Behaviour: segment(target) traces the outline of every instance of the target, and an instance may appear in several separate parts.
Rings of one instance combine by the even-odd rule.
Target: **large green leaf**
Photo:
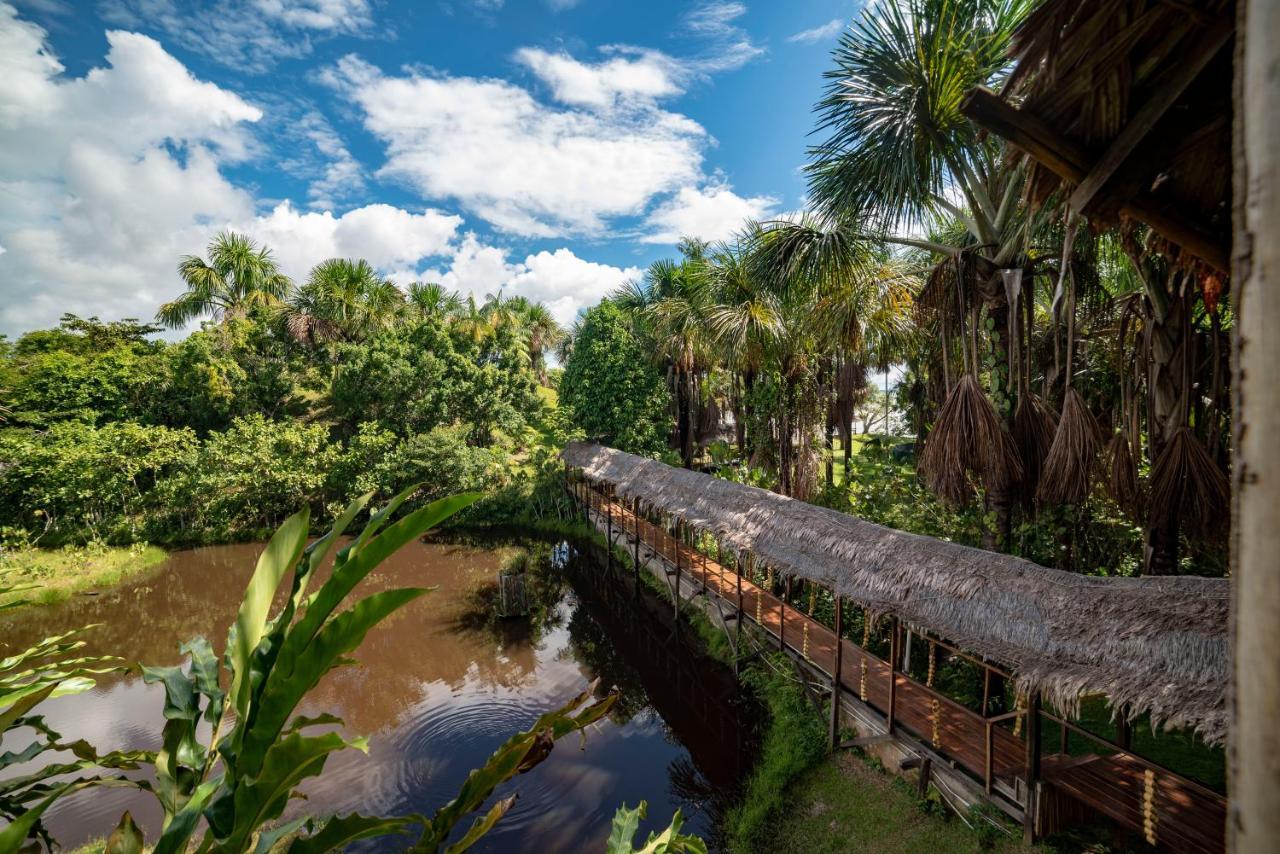
[[[104,854],[143,854],[144,848],[144,840],[143,835],[127,810],[122,816],[119,823],[106,842]]]
[[[198,825],[206,804],[223,780],[219,777],[200,784],[182,808],[171,815],[154,849],[152,854],[179,854],[185,850]]]
[[[205,812],[211,829],[223,850],[243,851],[252,835],[265,823],[280,817],[294,788],[304,780],[321,772],[329,753],[349,747],[367,750],[367,743],[361,739],[349,741],[336,732],[313,737],[295,733],[273,743],[267,751],[259,773],[250,779],[240,781],[233,791],[224,789]]]
[[[234,639],[229,641],[229,653],[232,665],[232,682],[229,694],[238,715],[246,716],[251,687],[249,679],[251,657],[264,631],[267,615],[276,591],[285,573],[296,565],[304,547],[309,527],[310,511],[305,508],[289,518],[275,533],[260,557],[254,574],[245,592],[233,629]]]
[[[647,802],[642,800],[635,809],[630,809],[624,804],[618,808],[612,821],[610,834],[606,841],[605,854],[632,854],[634,838],[639,829],[640,821],[646,817],[647,809]]]
[[[389,835],[404,835],[418,822],[409,818],[392,818],[370,817],[354,814],[346,816],[337,816],[318,822],[318,829],[309,835],[294,840],[288,850],[290,854],[323,854],[327,852],[343,850],[346,846],[358,840]]]
[[[488,832],[510,809],[515,803],[518,798],[515,794],[498,801],[482,816],[476,819],[465,835],[457,842],[449,846],[446,850],[446,854],[461,854],[466,851]]]
[[[289,650],[282,651],[278,665],[261,696],[252,726],[243,736],[237,762],[238,771],[249,776],[255,775],[263,759],[266,748],[278,738],[288,719],[305,694],[315,686],[323,675],[339,663],[343,656],[357,648],[371,628],[399,608],[427,592],[423,589],[407,588],[372,594],[327,623],[298,659],[291,659]]]

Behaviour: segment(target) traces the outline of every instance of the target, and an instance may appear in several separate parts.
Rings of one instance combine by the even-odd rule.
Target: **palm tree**
[[[390,327],[401,316],[405,301],[404,293],[391,281],[379,275],[367,261],[335,258],[324,261],[312,268],[308,280],[292,297],[286,310],[287,327],[296,338],[311,343],[361,340],[377,330]]]
[[[208,261],[193,255],[183,256],[178,267],[179,274],[187,286],[186,292],[174,300],[162,305],[156,315],[157,321],[171,328],[180,328],[197,318],[208,315],[218,319],[241,313],[251,307],[278,305],[291,288],[290,280],[281,273],[269,248],[259,246],[249,237],[232,232],[221,232],[207,246]]]
[[[819,126],[829,137],[811,151],[810,195],[826,217],[852,231],[878,232],[894,243],[913,246],[941,256],[954,275],[933,277],[936,282],[959,289],[955,297],[933,296],[946,312],[958,308],[958,321],[981,307],[987,312],[995,358],[1000,365],[1008,365],[1011,297],[1001,270],[1021,270],[1027,265],[1026,240],[1050,215],[1044,212],[1032,223],[1021,200],[1025,167],[1003,163],[1003,146],[967,119],[959,109],[965,94],[975,87],[997,85],[1007,72],[1010,39],[1031,6],[1029,0],[896,0],[865,11],[832,54],[836,67],[827,73],[828,87],[819,108]],[[997,518],[995,541],[1006,543],[1010,527],[1012,500],[1009,484],[992,482],[987,499]],[[944,218],[963,226],[961,242],[948,245],[901,232]],[[1005,421],[1012,420],[1014,406],[1005,407]]]
[[[539,302],[532,302],[521,295],[508,300],[507,305],[517,316],[524,330],[529,360],[539,380],[544,386],[547,382],[547,373],[546,352],[557,350],[561,343],[566,337],[566,332],[557,322],[545,305]]]
[[[461,312],[463,305],[461,297],[456,291],[450,291],[438,283],[424,283],[414,282],[409,285],[407,299],[407,307],[410,312],[424,319],[451,319]]]

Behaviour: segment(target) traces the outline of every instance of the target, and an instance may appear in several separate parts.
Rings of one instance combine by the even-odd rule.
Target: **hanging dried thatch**
[[[570,443],[562,457],[594,482],[611,484],[622,499],[634,499],[715,535],[726,550],[752,555],[758,564],[826,586],[878,614],[894,613],[1011,669],[1021,690],[1038,689],[1058,708],[1074,710],[1082,694],[1103,694],[1130,716],[1148,712],[1158,725],[1195,728],[1210,743],[1221,743],[1227,728],[1225,695],[1230,666],[1227,632],[1228,586],[1226,580],[1188,577],[1102,578],[1050,570],[1022,559],[885,528],[848,515],[766,491],[592,444]]]
[[[1122,429],[1113,436],[1105,451],[1108,467],[1108,476],[1106,482],[1107,493],[1118,506],[1132,518],[1136,519],[1141,516],[1141,496],[1138,480],[1138,468],[1127,430]]]
[[[1153,527],[1168,521],[1176,513],[1184,531],[1206,537],[1220,536],[1228,527],[1227,513],[1230,501],[1229,483],[1221,470],[1188,427],[1181,427],[1174,432],[1152,467],[1150,513]]]
[[[1096,468],[1100,446],[1101,428],[1076,389],[1068,389],[1065,396],[1063,410],[1044,468],[1037,494],[1039,500],[1053,504],[1080,505],[1088,497],[1092,477]]]
[[[1035,495],[1041,479],[1045,462],[1049,455],[1057,428],[1057,419],[1051,409],[1034,393],[1027,391],[1020,396],[1014,415],[1012,434],[1018,451],[1023,473],[1019,483],[1019,492],[1024,501],[1030,502]]]
[[[1007,486],[1017,482],[1023,475],[1017,447],[1004,429],[1000,418],[972,375],[964,375],[951,391],[925,444],[920,463],[920,470],[929,488],[946,501],[956,504],[962,503],[973,496],[975,482],[991,487]]]

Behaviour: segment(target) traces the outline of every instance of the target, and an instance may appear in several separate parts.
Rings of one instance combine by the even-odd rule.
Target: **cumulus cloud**
[[[98,7],[105,21],[130,28],[158,30],[168,38],[215,61],[243,71],[258,73],[267,71],[281,60],[299,58],[310,54],[316,41],[343,34],[358,35],[368,32],[374,24],[369,0],[102,0]]]
[[[508,250],[483,243],[474,233],[467,233],[459,243],[448,267],[401,273],[395,278],[403,284],[413,280],[438,282],[448,288],[481,300],[500,291],[510,296],[520,295],[532,300],[544,302],[560,324],[569,326],[580,310],[594,304],[630,279],[639,277],[643,272],[637,267],[620,268],[583,259],[567,248],[529,254],[521,262],[511,262]]]
[[[131,33],[109,32],[106,65],[79,78],[67,79],[41,28],[18,18],[11,6],[0,5],[0,187],[7,201],[0,209],[0,275],[5,297],[0,307],[0,329],[10,332],[53,323],[66,310],[109,317],[148,316],[181,287],[174,269],[181,254],[201,252],[218,229],[241,230],[272,246],[288,274],[301,278],[314,263],[332,256],[359,256],[386,270],[449,252],[462,218],[431,209],[413,212],[383,204],[366,205],[336,216],[328,212],[299,212],[286,202],[259,216],[253,194],[229,182],[220,169],[225,160],[242,156],[250,144],[245,127],[261,119],[262,111],[233,93],[196,78],[152,39]]]
[[[683,88],[678,79],[681,75],[678,63],[660,52],[621,48],[609,49],[615,53],[631,52],[632,56],[618,55],[597,64],[584,63],[565,53],[553,53],[537,48],[522,48],[515,53],[516,61],[526,66],[549,86],[556,100],[566,104],[601,108],[613,106],[621,101],[640,99],[653,100],[682,93]]]
[[[769,196],[744,197],[737,195],[726,183],[712,183],[699,187],[684,187],[653,210],[645,220],[649,232],[641,238],[644,243],[674,243],[686,236],[713,242],[728,239],[741,229],[747,220],[758,220],[771,216],[778,201]]]
[[[450,199],[499,228],[522,236],[600,235],[610,217],[641,214],[653,197],[699,181],[706,133],[690,118],[646,105],[624,110],[563,109],[539,102],[527,90],[502,80],[428,75],[415,72],[390,77],[357,57],[346,57],[328,78],[362,109],[365,128],[386,143],[387,161],[378,174],[404,182],[429,199]]]
[[[839,33],[844,27],[842,19],[837,18],[831,20],[824,24],[795,33],[787,38],[787,42],[809,44],[826,40]]]

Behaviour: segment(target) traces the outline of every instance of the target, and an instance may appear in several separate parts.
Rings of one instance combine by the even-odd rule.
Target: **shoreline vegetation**
[[[56,604],[78,595],[95,595],[134,579],[162,565],[169,554],[158,546],[141,543],[121,547],[92,544],[51,549],[28,546],[10,550],[0,550],[0,574],[4,574],[6,586],[24,588],[0,595],[0,610],[9,607],[28,607]]]

